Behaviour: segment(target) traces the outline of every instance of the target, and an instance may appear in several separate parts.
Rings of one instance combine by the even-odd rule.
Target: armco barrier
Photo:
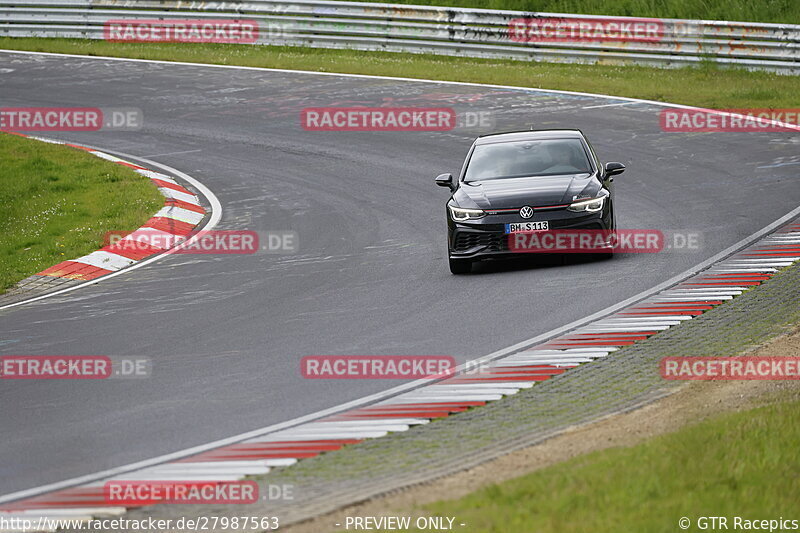
[[[167,0],[17,0],[0,2],[0,36],[23,37],[58,37],[103,39],[105,24],[111,20],[249,19],[257,21],[260,29],[256,44],[262,44],[374,50],[561,62],[646,65],[664,67],[692,65],[703,61],[790,74],[800,74],[800,25],[596,16],[457,8],[307,0],[254,0],[230,2]],[[643,38],[627,38],[618,31],[639,23],[655,30]],[[579,34],[555,35],[555,28],[585,28]]]

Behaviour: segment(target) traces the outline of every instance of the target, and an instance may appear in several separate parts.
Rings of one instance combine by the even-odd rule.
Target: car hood
[[[512,178],[489,180],[472,183],[462,183],[454,195],[455,199],[461,207],[469,207],[485,209],[517,208],[526,205],[534,207],[567,204],[572,202],[575,197],[584,196],[593,196],[600,190],[601,184],[594,176],[585,174],[536,177]]]

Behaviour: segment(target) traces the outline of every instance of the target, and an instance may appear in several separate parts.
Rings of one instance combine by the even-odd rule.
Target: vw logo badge
[[[528,219],[532,217],[534,213],[534,209],[528,206],[523,206],[520,210],[519,212],[520,216],[524,219]]]

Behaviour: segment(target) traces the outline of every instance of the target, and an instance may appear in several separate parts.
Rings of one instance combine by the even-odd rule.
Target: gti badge
[[[523,206],[520,210],[519,212],[520,216],[524,219],[528,219],[532,217],[534,213],[534,209],[528,206]]]

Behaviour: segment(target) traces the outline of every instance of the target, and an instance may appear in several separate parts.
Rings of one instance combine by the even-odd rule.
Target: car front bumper
[[[466,222],[454,222],[448,215],[448,236],[449,258],[454,259],[478,259],[519,256],[525,253],[515,249],[509,240],[511,236],[505,233],[505,223],[548,221],[549,231],[558,230],[614,230],[615,226],[612,208],[608,206],[602,211],[597,213],[574,213],[564,209],[536,212],[532,218],[524,221],[518,214],[490,215],[478,220]],[[557,251],[551,253],[563,253]]]

